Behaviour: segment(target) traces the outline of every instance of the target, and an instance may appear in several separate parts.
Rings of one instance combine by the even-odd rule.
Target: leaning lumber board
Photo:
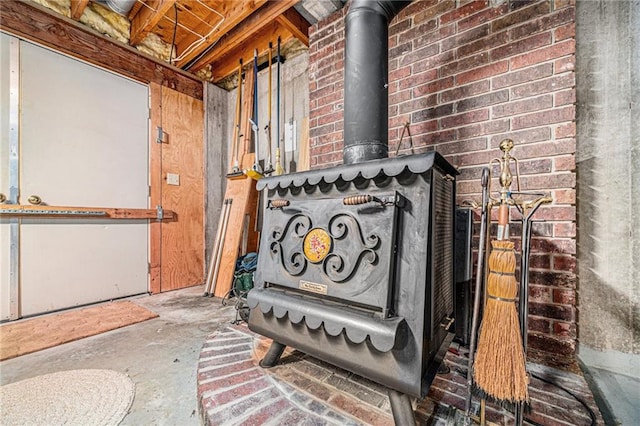
[[[224,297],[231,289],[236,262],[242,242],[243,226],[245,215],[249,214],[251,218],[255,221],[255,215],[254,211],[258,194],[254,179],[236,179],[234,180],[227,180],[227,185],[224,199],[232,199],[230,215],[229,217],[221,253],[221,258],[220,265],[213,293],[215,297]],[[257,240],[255,228],[250,219],[250,225],[248,231],[249,251],[252,247],[251,241]],[[245,158],[249,161],[253,161],[253,154],[245,154]]]

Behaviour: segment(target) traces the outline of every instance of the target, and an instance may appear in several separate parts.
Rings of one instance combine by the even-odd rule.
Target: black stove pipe
[[[412,1],[387,1],[353,0],[345,20],[345,73],[344,104],[344,135],[343,164],[349,164],[388,157],[388,28],[389,22]]]

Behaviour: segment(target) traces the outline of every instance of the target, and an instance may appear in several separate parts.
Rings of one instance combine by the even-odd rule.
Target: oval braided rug
[[[110,370],[89,369],[63,371],[36,377],[5,385],[0,387],[0,425],[118,425],[126,415],[134,398],[135,386],[132,380],[125,374]]]

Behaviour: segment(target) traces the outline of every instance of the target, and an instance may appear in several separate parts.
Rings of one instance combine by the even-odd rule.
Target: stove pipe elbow
[[[343,164],[349,164],[388,157],[388,23],[412,1],[392,1],[352,0],[345,22],[345,62],[344,93],[344,135]]]

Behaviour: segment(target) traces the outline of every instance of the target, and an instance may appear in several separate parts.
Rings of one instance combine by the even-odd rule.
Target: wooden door
[[[151,89],[152,121],[151,160],[152,204],[176,212],[176,220],[152,224],[151,237],[151,288],[153,292],[163,292],[202,284],[204,280],[204,135],[204,111],[203,102],[168,88],[152,84]]]

